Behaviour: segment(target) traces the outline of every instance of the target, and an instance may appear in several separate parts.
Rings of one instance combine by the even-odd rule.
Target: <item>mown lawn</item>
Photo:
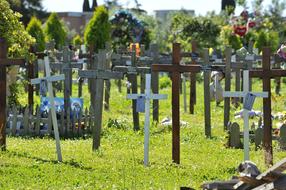
[[[181,165],[172,164],[171,153],[171,141],[172,137],[171,128],[153,124],[151,128],[150,147],[150,167],[143,167],[143,127],[144,115],[140,114],[141,130],[135,133],[132,128],[131,101],[125,99],[126,89],[120,94],[114,84],[112,86],[110,112],[104,111],[101,147],[97,152],[92,152],[91,147],[92,139],[78,139],[62,140],[63,163],[58,163],[56,159],[54,139],[48,137],[43,139],[21,138],[8,137],[7,142],[8,151],[0,153],[0,189],[141,189],[179,189],[182,185],[198,189],[203,182],[227,179],[236,174],[236,168],[243,159],[243,150],[225,148],[226,134],[223,130],[223,107],[217,107],[212,102],[212,139],[206,139],[204,135],[203,96],[203,87],[201,82],[197,88],[197,103],[194,116],[184,112],[181,98],[181,119],[189,123],[181,128]],[[171,101],[170,86],[160,91],[169,95],[168,99],[160,102],[160,120],[171,115]],[[251,149],[251,160],[256,163],[261,170],[265,170],[263,150],[255,151],[252,144]],[[281,97],[274,96],[272,103],[275,112],[284,110],[285,90],[285,85]],[[275,162],[286,156],[286,152],[280,151],[274,142],[274,154]],[[107,127],[107,123],[116,119],[122,125]],[[84,101],[87,107],[89,104],[89,95],[85,87]],[[256,99],[255,108],[262,109],[262,100]],[[255,82],[255,90],[262,91],[261,82]],[[25,102],[25,95],[20,101]],[[75,86],[73,94],[77,94]]]

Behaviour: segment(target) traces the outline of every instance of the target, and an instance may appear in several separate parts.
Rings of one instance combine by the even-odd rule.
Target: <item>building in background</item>
[[[89,21],[93,15],[93,12],[59,12],[57,13],[61,20],[63,20],[66,25],[69,29],[71,31],[73,31],[78,34],[83,34],[84,30],[84,29],[86,25]]]

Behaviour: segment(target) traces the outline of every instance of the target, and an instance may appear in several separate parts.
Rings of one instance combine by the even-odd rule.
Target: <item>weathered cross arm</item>
[[[138,97],[145,97],[145,99],[150,99],[148,100],[155,99],[167,99],[167,95],[165,94],[153,94],[149,95],[143,94],[127,94],[127,99],[138,99]]]
[[[25,64],[25,60],[21,59],[12,59],[0,58],[0,65],[10,66],[17,65],[24,66]]]
[[[65,79],[65,75],[63,74],[55,76],[49,76],[41,78],[39,78],[31,79],[31,84],[39,84],[42,82],[40,81],[54,82],[58,81],[63,80]]]
[[[160,72],[174,72],[174,71],[182,73],[187,72],[194,72],[196,73],[201,71],[202,66],[198,65],[179,65],[171,64],[173,65],[165,64],[153,64],[152,67],[152,71],[157,72],[157,71]]]
[[[257,69],[250,71],[250,77],[255,78],[272,78],[286,76],[286,70],[280,69],[273,69],[265,71],[262,70],[264,69]]]
[[[247,92],[234,92],[224,91],[223,94],[224,97],[247,97],[245,96],[249,93]],[[268,92],[250,92],[250,94],[252,94],[256,96],[262,97],[263,98],[267,98],[268,96]]]
[[[119,72],[116,72],[104,70],[79,70],[78,74],[79,74],[80,77],[86,78],[99,79],[104,79],[106,80],[111,79],[122,79],[123,77],[123,73]]]
[[[121,72],[129,74],[133,74],[142,73],[146,74],[147,73],[151,73],[151,68],[149,67],[141,67],[125,66],[116,66],[112,69],[115,71]]]
[[[61,62],[54,62],[50,64],[51,69],[63,70],[66,69],[82,69],[83,65],[82,63],[75,62],[71,62],[70,65],[67,65]]]

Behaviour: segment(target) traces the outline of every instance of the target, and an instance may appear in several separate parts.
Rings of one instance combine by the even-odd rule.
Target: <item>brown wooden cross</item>
[[[271,110],[271,78],[286,76],[286,70],[278,69],[270,69],[270,62],[271,52],[270,48],[263,48],[262,63],[262,69],[250,71],[250,77],[262,78],[263,82],[263,91],[267,91],[269,95],[268,98],[264,98],[263,101],[263,110],[264,132],[264,141],[263,143],[265,151],[265,162],[267,166],[273,165],[273,159],[272,138],[272,131]]]
[[[6,149],[6,102],[7,98],[6,95],[6,84],[7,80],[6,75],[6,68],[7,66],[16,65],[24,65],[26,60],[22,59],[9,59],[7,58],[8,50],[8,46],[6,40],[2,38],[0,38],[0,90],[0,139],[0,147],[2,151],[5,151]]]
[[[152,67],[152,71],[156,72],[169,72],[171,73],[172,85],[172,158],[175,163],[179,164],[180,162],[180,108],[180,100],[179,102],[180,94],[179,90],[180,88],[180,81],[181,73],[188,72],[196,73],[200,72],[202,66],[198,65],[180,65],[181,56],[180,51],[181,51],[180,44],[178,43],[174,43],[173,46],[173,54],[172,52],[173,61],[172,65],[166,64],[153,64]]]

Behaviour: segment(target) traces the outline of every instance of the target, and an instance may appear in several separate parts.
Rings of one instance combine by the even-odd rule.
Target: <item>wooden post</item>
[[[100,145],[100,138],[102,122],[102,111],[103,95],[104,83],[104,79],[97,78],[96,81],[95,86],[96,84],[95,93],[95,101],[94,99],[95,105],[94,110],[96,114],[95,115],[95,125],[93,129],[93,149],[94,151],[98,149]],[[99,70],[103,70],[105,66],[106,62],[106,52],[102,50],[100,50],[98,56],[98,62],[97,69]]]
[[[190,114],[194,114],[194,107],[196,103],[196,73],[191,73],[190,78]],[[197,49],[197,43],[194,41],[192,41],[192,53],[196,53]],[[192,59],[192,64],[196,64],[197,63],[193,60]]]
[[[22,59],[9,59],[7,58],[8,50],[8,46],[6,41],[4,38],[0,38],[0,90],[0,139],[0,149],[3,151],[7,150],[6,149],[6,117],[7,119],[6,110],[6,105],[7,101],[6,92],[6,85],[7,80],[6,75],[6,66],[13,65],[24,65],[25,61]]]
[[[210,73],[211,71],[206,68],[206,69],[203,74],[204,76],[204,106],[205,124],[205,134],[207,138],[210,138],[211,136],[211,121],[210,98],[210,85],[209,87],[210,81]],[[204,66],[206,67],[210,66],[209,57],[209,51],[210,50],[206,49],[204,51]]]
[[[178,165],[180,162],[180,110],[180,98],[179,94],[180,74],[179,72],[172,72],[171,77],[172,75],[172,121],[173,126],[172,130],[173,140],[172,145],[173,143],[173,151],[172,149],[173,155],[173,159]],[[181,60],[180,53],[181,49],[180,48],[180,44],[175,43],[174,45],[173,43],[173,64],[175,65],[179,65]]]
[[[137,111],[136,113],[136,100],[132,100],[132,106],[133,122],[134,130],[136,131],[140,130],[139,121],[139,115]],[[137,74],[135,73],[133,74],[131,74],[127,77],[129,78],[129,82],[131,82],[131,89],[133,94],[137,94],[138,93],[137,84]],[[134,44],[133,43],[132,48],[131,63],[133,67],[136,67],[136,45]]]
[[[109,110],[109,102],[110,98],[111,84],[110,80],[105,80],[105,84],[104,101],[104,108],[105,110]],[[108,53],[109,54],[107,58],[105,59],[107,59],[106,68],[110,68],[111,66],[111,60],[112,52],[111,45],[110,43],[106,43],[105,46],[106,50]]]
[[[185,114],[187,111],[187,96],[186,92],[187,94],[186,89],[187,88],[186,81],[186,77],[183,73],[182,75],[183,81],[182,80],[183,87],[182,85],[183,96],[184,110]]]
[[[111,84],[110,80],[106,80],[105,82],[105,86],[104,101],[104,108],[105,110],[109,110],[109,104],[110,96]]]
[[[62,69],[65,76],[64,85],[64,105],[65,115],[66,117],[70,117],[70,115],[67,115],[67,111],[70,106],[70,100],[71,94],[72,88],[71,90],[72,77],[71,60],[70,53],[69,55],[69,50],[67,46],[65,46],[63,50],[63,60],[64,68]],[[68,125],[67,127],[69,127]]]
[[[28,103],[30,112],[33,113],[34,97],[33,98],[34,93],[34,89],[32,85],[30,84],[28,84]],[[27,67],[28,73],[28,78],[29,80],[33,78],[34,78],[34,61],[30,61],[28,65],[28,69]],[[35,50],[34,52],[33,47],[30,48],[32,49],[30,49],[32,53],[35,53]]]
[[[230,86],[231,88],[231,48],[226,48],[225,52],[226,58],[225,79],[225,91],[229,91],[231,90]],[[230,99],[231,98],[228,97],[224,98],[224,130],[228,129],[227,128],[230,117],[229,113],[230,107]]]
[[[280,95],[281,85],[281,79],[282,78],[278,77],[276,79],[275,77],[275,82],[276,84],[275,89],[275,93],[278,95]],[[275,68],[280,69],[281,67],[281,59],[278,55],[274,55],[275,65],[274,64]]]
[[[264,141],[263,141],[265,152],[265,161],[267,166],[273,165],[273,157],[272,138],[272,129],[271,110],[271,82],[270,78],[264,76],[263,81],[263,91],[265,91],[269,92],[269,96],[267,99],[263,99],[263,103],[264,129]],[[270,71],[270,58],[271,52],[270,48],[263,48],[263,56],[262,65],[263,71],[268,72]]]
[[[89,60],[88,58],[89,62],[89,66],[88,68],[92,70],[96,69],[97,68],[98,60],[97,61],[94,57],[94,47],[93,45],[89,45]],[[94,110],[95,108],[95,92],[96,94],[95,89],[96,87],[95,86],[96,84],[95,79],[89,79],[88,82],[89,86],[90,94],[91,105]]]
[[[152,74],[151,81],[152,91],[154,94],[158,94],[159,92],[159,73],[157,72],[152,72],[151,76]],[[158,60],[159,56],[159,48],[157,44],[153,44],[150,46],[150,50],[152,53],[151,57],[152,55],[153,60],[152,64],[156,64]],[[153,121],[158,122],[159,120],[159,100],[155,99],[153,101]]]

